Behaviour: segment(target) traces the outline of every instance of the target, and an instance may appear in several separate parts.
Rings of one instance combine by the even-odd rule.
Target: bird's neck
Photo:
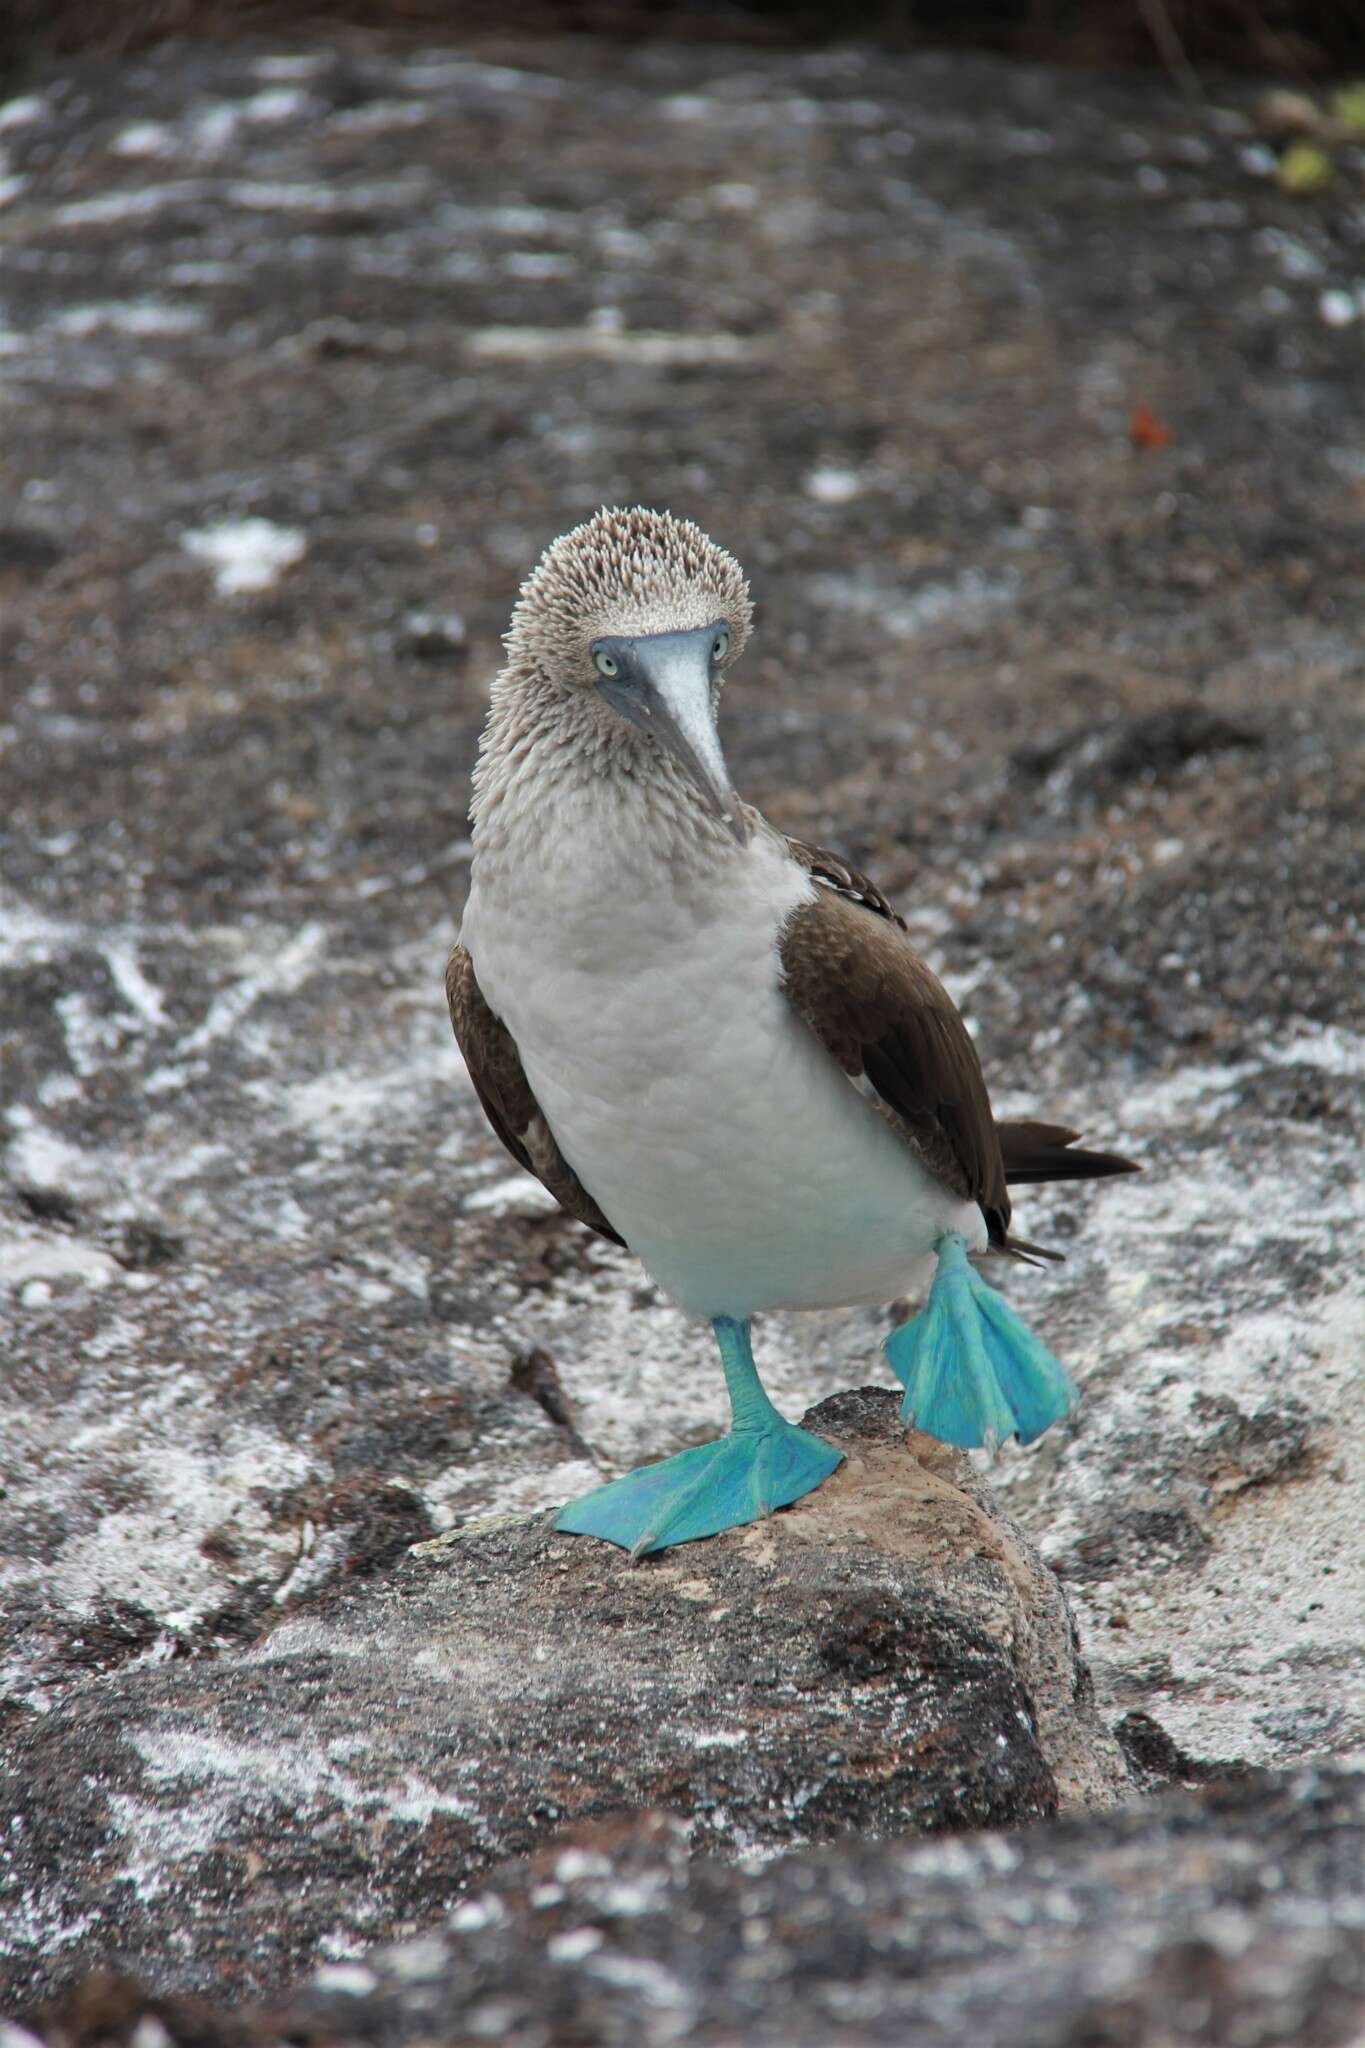
[[[560,863],[571,846],[579,859],[605,872],[640,871],[652,864],[693,867],[725,863],[736,850],[733,840],[692,785],[658,746],[603,706],[556,691],[532,672],[504,670],[494,687],[474,776],[471,811],[476,862],[485,869],[507,863]]]

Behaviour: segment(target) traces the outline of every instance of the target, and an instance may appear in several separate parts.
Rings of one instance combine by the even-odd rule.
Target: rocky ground
[[[1120,1747],[1097,1720],[1058,1582],[972,1486],[963,1457],[920,1442],[924,1465],[907,1451],[893,1395],[875,1390],[822,1403],[815,1420],[848,1448],[848,1465],[799,1513],[637,1570],[597,1544],[556,1537],[543,1519],[420,1545],[414,1559],[275,1628],[237,1658],[133,1667],[68,1697],[15,1729],[1,1819],[15,1898],[35,1901],[29,1944],[115,1958],[151,1981],[208,1991],[225,1981],[278,1985],[321,1957],[346,1958],[397,1926],[419,1928],[491,1867],[592,1822],[660,1807],[684,1816],[694,1852],[770,1854],[796,1843],[1008,1824],[1116,1801],[1129,1786]]]
[[[615,1984],[621,2039],[728,2039],[765,1969],[774,2039],[939,2039],[974,1969],[894,2035],[906,1947],[831,2004],[804,1999],[787,1934],[727,1948],[704,2007],[670,2004],[651,1969],[707,1976],[709,1929],[779,1920],[812,1890],[839,1926],[890,1927],[926,1885],[958,1886],[937,1940],[992,1957],[1002,2040],[1051,2039],[1034,1915],[1052,1870],[1088,1873],[1061,1942],[1078,2028],[1107,1984],[1126,2020],[1075,2039],[1348,2040],[1358,1782],[1303,1774],[1365,1758],[1359,976],[1365,357],[1365,163],[1347,151],[1327,199],[1284,197],[1235,90],[1190,108],[1163,87],[971,59],[562,45],[426,50],[190,47],[31,75],[0,106],[0,1403],[0,1742],[13,1827],[0,1860],[4,2010],[27,2010],[106,1963],[134,1966],[159,1995],[274,1993],[306,1967],[355,1971],[345,2022],[305,1993],[296,2024],[385,2031],[394,1964],[357,1962],[360,1945],[433,1927],[484,1871],[620,1807],[663,1807],[713,1857],[791,1848],[770,1879],[630,1829],[590,1852],[682,1904],[685,1968],[647,1916],[619,1956],[515,1906],[480,1908],[428,1952],[448,2037],[499,1999],[519,1941],[565,1933],[566,2008],[519,2015],[525,2042],[593,2038],[573,1984]],[[750,568],[762,632],[727,696],[725,740],[741,788],[777,820],[870,866],[971,1015],[1000,1106],[1060,1112],[1143,1159],[1143,1180],[1022,1200],[1021,1228],[1069,1256],[1008,1288],[1085,1385],[1077,1420],[989,1475],[1020,1536],[969,1477],[884,1446],[764,1539],[731,1539],[633,1572],[529,1521],[409,1553],[492,1515],[533,1516],[604,1474],[714,1431],[723,1405],[706,1349],[624,1257],[550,1214],[485,1131],[447,1030],[439,982],[465,884],[467,775],[512,593],[543,543],[600,502],[641,499],[695,515]],[[759,1357],[787,1412],[881,1377],[879,1315],[769,1319]],[[1103,1819],[1048,1816],[1259,1766],[1300,1774]],[[850,1501],[879,1457],[902,1458],[914,1543]],[[1044,1831],[942,1847],[793,1845],[1025,1821]],[[1287,1874],[1277,1899],[1245,1894],[1258,1835]],[[1208,1883],[1197,1909],[1169,1845],[1187,1833]],[[1060,1576],[1081,1628],[1078,1663],[1041,1558]],[[747,1664],[732,1632],[749,1605],[766,1616]],[[1246,1957],[1278,1957],[1281,2007]]]

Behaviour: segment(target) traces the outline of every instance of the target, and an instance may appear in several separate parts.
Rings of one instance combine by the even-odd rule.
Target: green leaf
[[[1301,142],[1289,146],[1280,158],[1276,177],[1282,190],[1294,196],[1311,196],[1329,189],[1334,175],[1332,162],[1326,151],[1314,144]]]

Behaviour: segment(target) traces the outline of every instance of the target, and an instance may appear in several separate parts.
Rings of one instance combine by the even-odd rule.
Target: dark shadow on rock
[[[1248,722],[1229,717],[1192,700],[1094,727],[1087,725],[1058,737],[1030,743],[1015,750],[1011,761],[1025,781],[1047,781],[1051,794],[1060,801],[1111,795],[1133,782],[1160,783],[1193,760],[1230,751],[1262,749],[1266,737]]]
[[[1146,1790],[1161,1790],[1173,1785],[1192,1786],[1243,1779],[1254,1775],[1244,1763],[1196,1758],[1180,1747],[1154,1717],[1141,1710],[1132,1710],[1115,1725],[1114,1733],[1136,1781]]]

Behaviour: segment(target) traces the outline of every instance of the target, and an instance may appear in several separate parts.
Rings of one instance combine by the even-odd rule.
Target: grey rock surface
[[[673,2043],[767,2048],[1023,2048],[1353,2048],[1365,2026],[1365,1946],[1359,1873],[1365,1862],[1365,1777],[1306,1773],[1160,1797],[1116,1815],[929,1843],[847,1843],[738,1866],[692,1857],[683,1830],[658,1814],[588,1828],[499,1875],[455,1910],[448,1927],[322,1969],[287,2002],[226,2015],[173,1996],[152,1996],[126,1979],[95,1981],[34,2020],[43,2041],[64,2048],[165,2038],[209,2048],[275,2043],[508,2044],[508,2048],[664,2048]],[[3,2048],[31,2048],[33,2034],[15,2031]]]
[[[1000,1110],[1045,1109],[1143,1158],[1142,1182],[1021,1200],[1020,1228],[1068,1253],[1056,1273],[1007,1275],[1010,1296],[1083,1381],[1080,1415],[991,1479],[1073,1598],[1100,1708],[1147,1782],[1224,1766],[1360,1760],[1365,1747],[1359,972],[1365,410],[1356,207],[1279,194],[1235,93],[1187,108],[1162,87],[967,59],[556,44],[429,50],[357,43],[186,47],[37,74],[0,107],[0,1687],[7,1755],[53,1745],[42,1797],[87,1799],[91,1882],[105,1881],[110,1793],[159,1811],[155,1769],[114,1732],[123,1700],[197,1723],[217,1696],[245,1797],[259,1781],[224,1698],[273,1656],[271,1626],[308,1630],[330,1672],[329,1603],[377,1616],[411,1546],[491,1513],[530,1513],[720,1425],[723,1397],[705,1348],[620,1256],[550,1214],[485,1131],[448,1035],[439,978],[464,891],[467,773],[514,586],[544,542],[603,500],[646,499],[699,517],[752,571],[761,634],[727,698],[726,744],[740,787],[783,826],[842,849],[878,876],[972,1020]],[[768,1318],[758,1357],[786,1413],[879,1375],[883,1317]],[[80,1949],[56,1894],[2,1939],[28,1970]],[[94,1729],[128,1779],[82,1791],[79,1731]],[[406,1909],[355,1865],[375,1939]],[[213,1869],[199,1866],[187,1900],[213,1920]]]
[[[1359,1870],[1365,1850],[1365,1783],[1307,1777],[1295,1782],[1259,1784],[1194,1803],[1184,1799],[1067,1829],[929,1846],[871,1846],[785,1859],[768,1870],[688,1869],[676,1840],[562,1852],[463,1909],[465,1933],[375,1959],[374,1987],[317,1984],[295,2014],[343,2040],[467,2040],[493,2032],[522,2048],[575,2037],[607,2043],[964,2043],[991,2048],[1093,2048],[1093,2043],[1204,2042],[1215,2048],[1315,2047],[1355,2040],[1365,2019],[1365,1932],[1361,1931]]]
[[[279,1985],[324,1954],[344,1955],[400,1923],[422,1927],[488,1867],[583,1822],[660,1806],[680,1815],[695,1852],[770,1853],[796,1842],[1007,1824],[1114,1801],[1131,1787],[1118,1747],[1097,1720],[1063,1593],[1022,1537],[992,1510],[963,1456],[901,1429],[893,1396],[877,1388],[825,1402],[809,1421],[847,1449],[846,1465],[808,1501],[762,1525],[637,1566],[604,1544],[553,1533],[546,1518],[424,1544],[385,1583],[334,1596],[315,1616],[283,1621],[249,1652],[185,1666],[150,1664],[87,1682],[11,1729],[0,1786],[0,1924],[7,1927],[9,1998],[27,2003],[112,1956],[162,1991]]]

